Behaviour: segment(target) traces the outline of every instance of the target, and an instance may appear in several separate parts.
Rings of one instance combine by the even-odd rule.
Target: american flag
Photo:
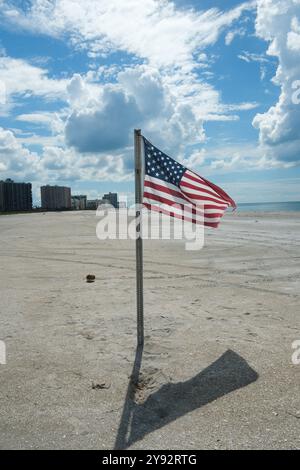
[[[145,173],[144,184],[143,205],[149,209],[177,218],[194,223],[201,223],[209,227],[217,228],[224,213],[228,207],[236,208],[235,202],[220,188],[182,165],[164,153],[154,146],[143,136],[145,161]]]

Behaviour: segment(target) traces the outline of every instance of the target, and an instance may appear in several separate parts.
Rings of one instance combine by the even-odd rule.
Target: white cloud
[[[201,150],[197,150],[193,151],[191,155],[187,158],[183,159],[182,164],[191,169],[195,168],[204,164],[206,155],[206,153],[204,149],[199,149]]]
[[[30,179],[35,175],[38,170],[39,158],[37,154],[31,152],[22,146],[17,140],[14,135],[10,130],[6,130],[0,127],[0,158],[1,178],[5,178],[12,177]]]
[[[43,97],[47,99],[62,99],[66,96],[65,92],[67,83],[67,79],[55,79],[49,78],[47,70],[30,64],[24,60],[6,56],[2,56],[0,59],[0,80],[5,84],[7,99],[13,95],[20,95],[24,97],[29,97],[33,95]]]
[[[262,54],[252,53],[248,51],[243,51],[242,53],[238,55],[238,58],[248,63],[259,63],[260,67],[260,77],[262,82],[266,79],[268,68],[268,66],[271,62],[270,58],[265,56],[265,54]]]
[[[199,48],[203,48],[215,42],[222,31],[240,17],[245,10],[253,8],[255,2],[246,2],[230,10],[223,12],[213,8],[204,12],[197,12],[191,9],[181,10],[176,9],[175,4],[166,0],[128,0],[124,3],[117,0],[84,0],[58,0],[54,2],[42,0],[34,0],[30,9],[23,10],[19,9],[10,2],[2,10],[3,17],[9,22],[45,34],[60,36],[67,34],[74,45],[88,48],[90,53],[103,54],[116,50],[123,50],[148,60],[150,64],[160,67],[189,64],[194,61],[193,55]]]
[[[255,144],[251,144],[244,142],[233,144],[224,141],[222,144],[205,150],[204,156],[206,163],[209,159],[210,165],[209,172],[216,170],[222,173],[237,171],[242,171],[246,169],[252,169],[263,168],[264,166],[262,162],[263,155],[260,149]]]
[[[88,109],[73,111],[66,123],[66,138],[69,145],[74,147],[81,152],[103,152],[109,150],[117,149],[127,145],[129,137],[129,130],[137,124],[140,116],[136,103],[133,97],[127,97],[122,90],[105,88],[102,101],[96,109]]]
[[[288,34],[287,41],[287,45],[290,50],[295,51],[295,52],[300,51],[300,19],[298,19],[295,15],[292,19],[291,24],[291,30]]]
[[[243,51],[242,53],[238,55],[238,58],[248,63],[254,62],[258,62],[264,64],[268,64],[270,61],[270,59],[266,57],[266,56],[262,54],[252,53],[248,51]]]
[[[89,153],[102,152],[119,149],[132,144],[132,127],[142,127],[144,132],[152,138],[157,138],[156,142],[167,142],[170,150],[175,148],[178,153],[183,141],[187,138],[200,142],[205,138],[201,119],[197,117],[191,105],[185,101],[183,96],[179,99],[173,94],[174,88],[153,68],[143,65],[124,69],[117,76],[116,83],[102,85],[97,99],[90,100],[86,98],[84,104],[81,98],[82,92],[85,88],[81,78],[77,77],[70,82],[76,82],[76,100],[71,103],[73,109],[67,121],[65,130],[67,143],[81,152]],[[81,103],[81,107],[77,107],[77,96]],[[73,85],[68,87],[74,89]]]
[[[176,87],[169,77],[169,76],[159,72],[154,68],[143,65],[128,69],[118,74],[118,81],[126,93],[135,99],[139,113],[139,123],[148,134],[150,138],[154,139],[159,144],[164,142],[168,146],[167,150],[179,152],[184,140],[200,142],[204,140],[203,117],[199,115],[200,102],[205,100],[207,88],[202,87],[198,87],[198,95],[194,97],[194,104],[190,98],[193,94],[193,89],[187,89],[179,84]],[[207,111],[209,104],[206,104]],[[218,94],[215,99],[218,100]]]
[[[215,8],[203,12],[190,9],[177,9],[174,3],[166,0],[130,0],[121,3],[117,0],[88,0],[84,2],[77,0],[59,0],[55,2],[35,0],[22,9],[17,7],[15,1],[5,2],[2,9],[2,16],[8,23],[36,32],[68,39],[74,47],[84,48],[91,54],[107,54],[115,50],[123,50],[145,61],[144,66],[134,66],[122,72],[114,68],[118,83],[110,86],[99,85],[99,73],[105,74],[108,70],[89,71],[84,78],[76,73],[70,81],[49,79],[46,70],[15,59],[5,57],[4,61],[12,93],[43,95],[47,97],[56,96],[68,100],[71,110],[66,129],[67,142],[84,151],[101,150],[113,145],[111,134],[120,138],[114,137],[116,147],[128,141],[128,130],[135,122],[143,124],[153,136],[160,127],[161,136],[169,142],[177,136],[172,145],[176,147],[181,138],[189,138],[194,142],[204,141],[203,120],[235,120],[239,117],[230,113],[247,109],[241,105],[223,105],[218,91],[199,77],[195,70],[199,66],[204,69],[203,76],[211,60],[204,52],[204,48],[214,43],[223,31],[241,17],[244,12],[254,7],[255,2],[246,2],[233,9],[223,12]],[[113,100],[118,98],[124,109],[110,118],[110,111],[114,110]],[[23,81],[19,79],[21,74],[28,78]]]
[[[120,152],[108,152],[102,155],[90,153],[88,156],[80,154],[73,149],[65,148],[52,145],[45,145],[41,155],[31,151],[22,144],[12,131],[4,129],[0,127],[0,179],[13,178],[17,180],[24,180],[31,181],[36,184],[51,183],[62,181],[93,180],[102,181],[122,181],[131,177],[132,170],[127,162],[132,159],[131,150]]]
[[[254,8],[255,2],[246,2],[230,10],[223,12],[215,8],[203,12],[190,9],[176,9],[175,4],[166,0],[130,0],[123,2],[116,0],[88,0],[84,2],[77,0],[59,0],[52,2],[41,0],[33,0],[30,9],[27,5],[26,11],[19,9],[11,1],[3,5],[2,16],[6,21],[37,32],[62,37],[67,37],[74,47],[84,48],[90,53],[106,54],[116,50],[122,50],[146,61],[149,66],[169,77],[169,86],[173,80],[173,94],[175,87],[178,92],[178,99],[186,99],[187,92],[182,93],[184,87],[190,90],[191,101],[195,101],[192,95],[201,94],[202,100],[193,107],[204,110],[199,118],[204,118],[207,100],[212,99],[215,112],[209,110],[210,117],[223,112],[218,107],[219,94],[209,85],[203,82],[194,71],[195,68],[205,68],[210,60],[204,52],[206,47],[216,42],[222,32],[240,18],[245,11]],[[79,87],[83,84],[74,80],[72,84],[75,93],[86,92]],[[73,90],[69,89],[71,95]]]
[[[15,117],[17,121],[29,123],[34,125],[38,127],[50,129],[53,135],[58,134],[63,132],[64,128],[64,122],[63,117],[60,113],[56,112],[37,112],[33,113],[21,114]]]
[[[281,87],[281,94],[278,102],[265,113],[257,115],[252,124],[260,131],[260,143],[265,152],[266,158],[272,158],[290,164],[300,164],[300,106],[292,101],[294,90],[293,85],[300,77],[300,68],[298,44],[296,36],[298,33],[300,13],[300,0],[258,0],[256,27],[257,34],[262,38],[270,42],[268,54],[278,58],[279,64],[276,75],[272,81]]]
[[[40,96],[46,99],[64,99],[68,107],[57,113],[33,112],[19,115],[17,119],[21,122],[31,123],[35,129],[40,125],[51,130],[52,136],[39,136],[35,133],[29,136],[18,136],[18,145],[39,143],[45,146],[37,170],[40,177],[54,179],[127,179],[132,163],[131,148],[133,127],[141,127],[145,133],[166,151],[183,158],[182,143],[198,144],[205,141],[204,121],[237,121],[239,112],[255,108],[257,103],[224,104],[219,91],[205,81],[211,61],[215,59],[204,52],[205,48],[215,43],[223,32],[241,18],[244,12],[254,7],[255,2],[247,2],[223,13],[216,8],[203,12],[198,12],[192,9],[176,9],[175,4],[166,0],[130,0],[123,2],[116,0],[85,0],[59,0],[55,1],[35,0],[25,10],[18,9],[13,1],[5,3],[0,14],[9,24],[40,33],[66,39],[76,48],[85,49],[90,57],[105,55],[116,50],[124,51],[135,56],[140,65],[132,65],[121,71],[119,66],[94,68],[84,75],[75,74],[71,79],[58,80],[50,78],[46,69],[28,63],[23,60],[4,57],[0,71],[9,85],[9,92],[12,97]],[[201,162],[203,155],[198,151],[191,154],[189,161],[196,164]],[[232,34],[244,34],[242,29],[235,29]],[[64,147],[63,142],[64,134],[66,139]]]
[[[99,81],[101,81],[101,71],[100,70],[96,71],[88,71],[85,75],[81,75],[76,72],[67,83],[66,86],[67,100],[71,108],[71,109],[94,108],[99,104],[103,97],[103,88]]]
[[[230,143],[230,139],[225,139],[217,145],[202,148],[200,151],[195,151],[191,157],[184,160],[185,165],[192,169],[196,169],[201,167],[201,172],[206,175],[215,174],[217,169],[218,174],[222,174],[238,172],[243,172],[251,170],[264,170],[272,168],[290,168],[294,165],[290,162],[280,162],[265,155],[265,149],[254,143],[244,142]]]
[[[145,133],[159,145],[164,145],[165,150],[171,152],[176,156],[180,154],[184,141],[193,144],[202,142],[206,139],[202,122],[210,120],[226,121],[240,119],[237,115],[231,113],[235,111],[247,111],[256,107],[257,103],[243,103],[232,105],[222,105],[219,94],[209,84],[197,83],[193,76],[186,80],[181,80],[180,75],[171,77],[167,74],[147,65],[137,65],[126,69],[118,73],[113,84],[109,83],[100,86],[97,99],[91,100],[86,92],[86,88],[83,78],[79,76],[73,77],[67,88],[72,90],[73,98],[70,102],[74,109],[67,121],[66,128],[67,143],[82,152],[101,152],[118,149],[130,144],[132,140],[132,129],[136,126],[142,128]]]
[[[227,33],[225,37],[225,43],[227,46],[231,45],[231,44],[236,37],[241,37],[245,36],[247,32],[246,28],[235,28]]]

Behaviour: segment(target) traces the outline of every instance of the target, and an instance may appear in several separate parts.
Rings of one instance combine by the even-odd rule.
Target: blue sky
[[[85,0],[38,0],[26,1],[0,0],[0,179],[8,178],[33,182],[34,201],[39,204],[39,186],[46,183],[69,184],[74,194],[83,193],[92,199],[110,190],[133,197],[133,161],[132,136],[134,127],[141,127],[147,138],[190,168],[224,187],[237,202],[256,202],[300,200],[300,98],[300,0],[266,0],[242,1],[200,0],[196,1],[116,0]]]

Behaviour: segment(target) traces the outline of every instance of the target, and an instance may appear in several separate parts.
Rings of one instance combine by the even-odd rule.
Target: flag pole
[[[142,171],[141,134],[141,129],[134,129],[134,144],[135,166],[135,190],[136,216],[137,223],[136,228],[136,281],[137,303],[137,340],[138,346],[143,346],[144,342],[144,322],[143,299],[143,243],[141,231],[141,219],[142,191]]]

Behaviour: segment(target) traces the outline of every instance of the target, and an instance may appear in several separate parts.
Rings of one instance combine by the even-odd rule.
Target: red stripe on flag
[[[225,203],[228,208],[228,203],[221,199],[221,198],[219,199],[217,194],[204,188],[201,188],[189,183],[182,181],[180,183],[180,187],[182,187],[182,186],[195,191],[198,192],[202,192],[211,196],[215,198],[219,203],[224,205]]]
[[[183,201],[195,204],[195,202],[191,202],[191,199],[193,199],[192,195],[182,192],[184,191],[179,191],[173,190],[167,187],[157,183],[147,180],[145,180],[144,185],[145,187],[152,188],[157,190],[174,196],[182,199]],[[207,198],[204,197],[202,200],[215,202],[217,204],[204,204],[204,210],[209,208],[214,209],[224,210],[227,209],[228,205],[227,203],[222,203],[213,199]]]
[[[148,180],[145,180],[144,185],[144,186],[156,189],[158,190],[182,199],[186,199],[180,191],[173,190],[165,186],[155,183],[152,182]]]
[[[148,203],[143,203],[143,204],[147,209],[151,211],[155,211],[178,219],[190,222],[196,224],[197,222],[195,219],[189,218],[185,216],[177,214],[173,212],[170,212],[159,207]],[[216,223],[208,222],[199,222],[205,226],[211,227],[213,228],[217,228],[220,222]]]
[[[202,177],[201,178],[196,174],[190,170],[187,170],[184,174],[184,176],[196,182],[200,183],[205,184],[212,189],[223,199],[227,202],[228,202],[230,206],[236,209],[236,204],[234,200],[222,189],[216,185],[207,180]]]
[[[220,212],[208,213],[204,211],[202,211],[196,208],[197,206],[193,204],[188,205],[187,203],[181,204],[175,202],[156,194],[155,194],[145,191],[144,194],[144,198],[146,198],[172,206],[179,208],[183,211],[186,211],[190,213],[195,214],[209,218],[218,218],[223,216],[224,212]]]
[[[188,198],[191,202],[191,200],[202,201],[211,201],[218,204],[219,202],[219,201],[213,198],[204,196],[202,196],[192,193],[194,194],[191,194],[182,190],[182,191],[186,198]],[[225,207],[224,211],[226,209]]]

